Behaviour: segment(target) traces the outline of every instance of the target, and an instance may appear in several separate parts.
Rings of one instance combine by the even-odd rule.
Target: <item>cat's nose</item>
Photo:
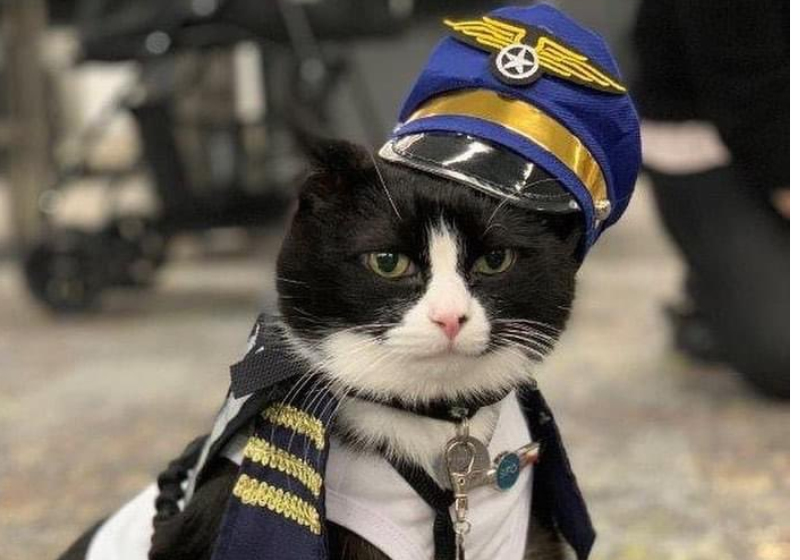
[[[452,312],[434,312],[429,315],[430,320],[441,328],[445,334],[451,341],[455,339],[464,323],[469,319],[466,315]]]

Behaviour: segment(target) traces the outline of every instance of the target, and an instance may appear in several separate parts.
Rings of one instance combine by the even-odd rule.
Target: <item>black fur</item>
[[[582,220],[579,215],[545,216],[525,211],[451,182],[373,159],[367,151],[347,143],[331,142],[318,149],[314,170],[301,189],[298,208],[278,259],[278,288],[281,314],[296,333],[312,341],[338,328],[375,323],[397,322],[423,291],[429,274],[426,265],[429,227],[443,220],[466,240],[462,265],[472,291],[487,309],[490,318],[534,320],[553,327],[551,335],[557,337],[567,322],[574,294]],[[238,470],[229,461],[219,460],[212,474],[198,490],[186,510],[157,525],[150,558],[154,560],[209,560],[220,522]],[[386,281],[367,271],[360,260],[362,254],[374,251],[396,251],[406,254],[422,266],[420,275],[397,281]],[[390,560],[369,543],[345,529],[329,523],[330,560]],[[515,266],[500,278],[483,277],[466,272],[483,253],[499,248],[514,248],[519,256]],[[532,524],[528,560],[561,560],[564,550],[554,533]],[[59,560],[83,560],[91,535],[87,534]],[[501,336],[504,326],[492,323],[492,337]]]
[[[210,466],[210,471],[204,482],[186,508],[178,515],[156,524],[149,559],[154,560],[210,560],[213,546],[225,509],[226,504],[231,494],[239,470],[237,465],[225,459],[220,459]]]

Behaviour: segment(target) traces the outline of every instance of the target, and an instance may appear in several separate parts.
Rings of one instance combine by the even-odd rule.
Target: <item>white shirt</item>
[[[372,455],[359,454],[349,450],[333,437],[326,475],[326,514],[328,519],[360,535],[394,560],[432,560],[434,556],[433,528],[434,512],[385,459]],[[469,519],[473,528],[465,539],[466,556],[471,560],[521,560],[524,556],[531,509],[533,470],[529,467],[523,470],[517,483],[505,492],[486,486],[469,491]],[[496,432],[489,444],[490,458],[506,451],[514,451],[532,441],[516,396],[512,393],[502,402]]]

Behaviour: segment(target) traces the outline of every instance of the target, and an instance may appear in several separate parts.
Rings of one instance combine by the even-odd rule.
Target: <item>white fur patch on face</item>
[[[340,382],[353,389],[379,397],[397,398],[409,403],[445,398],[455,399],[495,392],[506,392],[530,380],[533,360],[515,347],[489,350],[491,326],[483,305],[472,295],[459,267],[461,252],[458,236],[445,225],[441,224],[431,231],[429,246],[430,280],[422,297],[407,311],[399,325],[387,330],[382,340],[366,334],[350,331],[337,332],[325,338],[320,346],[325,362],[325,369]],[[458,334],[450,337],[439,322],[454,318],[459,318]]]
[[[423,296],[405,315],[400,325],[386,332],[385,345],[421,358],[427,358],[450,354],[477,356],[487,349],[491,328],[483,306],[471,294],[464,278],[459,270],[460,248],[459,237],[442,223],[438,228],[431,230],[429,244],[430,280]],[[449,337],[440,323],[449,319],[460,322],[457,333],[453,339]]]
[[[392,347],[369,335],[345,332],[331,335],[322,343],[323,369],[340,384],[377,398],[396,398],[409,404],[421,403],[437,399],[455,400],[494,393],[503,393],[533,380],[533,359],[518,349],[505,347],[477,356],[452,353],[433,356],[416,356],[402,348]]]

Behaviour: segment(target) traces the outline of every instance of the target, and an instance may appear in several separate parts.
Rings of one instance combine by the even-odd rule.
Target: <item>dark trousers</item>
[[[649,171],[654,187],[658,208],[664,224],[686,261],[692,299],[698,312],[705,320],[724,360],[764,392],[773,396],[788,397],[790,356],[789,321],[790,242],[788,222],[776,213],[763,195],[744,186],[732,168],[722,168],[699,174],[675,176]]]

